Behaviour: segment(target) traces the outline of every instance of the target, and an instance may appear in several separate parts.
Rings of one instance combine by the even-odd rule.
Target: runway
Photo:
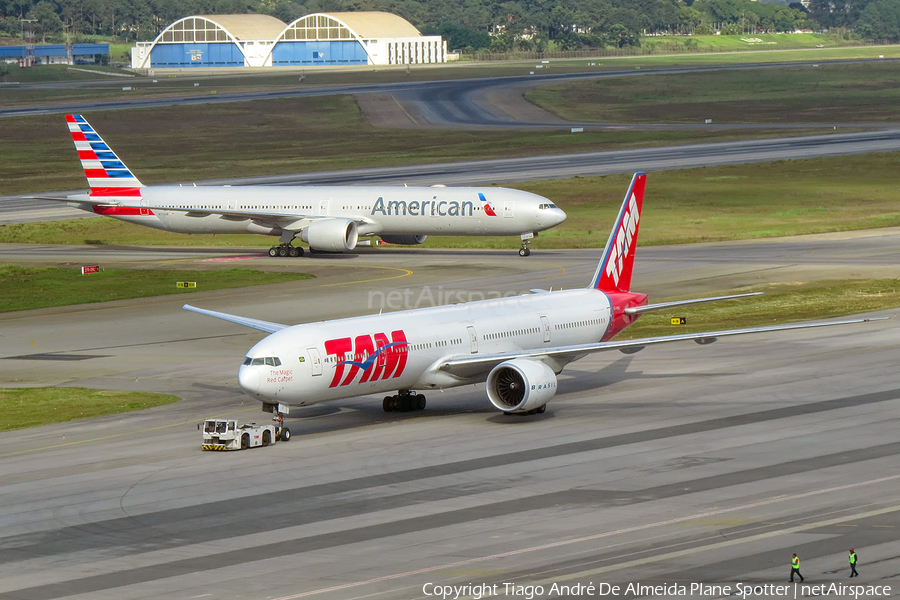
[[[482,385],[429,393],[424,413],[382,413],[379,398],[358,398],[311,407],[288,419],[295,438],[272,447],[227,454],[200,452],[196,422],[215,414],[251,420],[266,416],[236,389],[237,364],[260,333],[181,310],[182,296],[1,314],[0,385],[72,385],[174,392],[185,400],[149,411],[3,434],[0,446],[0,598],[434,598],[435,585],[497,585],[498,597],[516,597],[505,584],[544,586],[540,598],[577,597],[551,589],[552,584],[705,583],[787,584],[791,552],[801,555],[806,583],[900,584],[897,422],[900,396],[895,374],[900,352],[897,319],[848,327],[723,340],[712,346],[670,345],[631,355],[597,355],[569,365],[545,414],[527,418],[504,417],[489,407]],[[585,284],[595,267],[599,250],[539,251],[526,259],[501,251],[368,251],[356,257],[290,262],[230,250],[0,246],[0,257],[44,265],[90,257],[163,267],[222,268],[235,264],[208,259],[241,258],[240,266],[303,269],[318,279],[272,286],[190,294],[190,303],[281,323],[377,312],[379,295],[389,291],[495,292]],[[754,282],[869,276],[898,277],[900,228],[877,231],[638,250],[634,287],[654,296],[712,291]],[[846,554],[851,546],[860,554],[860,578],[849,581]]]
[[[487,160],[377,168],[210,180],[195,182],[199,185],[426,185],[486,185],[545,179],[594,176],[642,171],[646,172],[784,160],[791,160],[900,150],[900,128],[890,130],[713,143],[706,143],[672,146]],[[95,216],[58,202],[25,199],[20,195],[0,196],[0,223],[8,224]],[[41,195],[63,196],[84,191],[74,190],[66,192],[52,192]]]

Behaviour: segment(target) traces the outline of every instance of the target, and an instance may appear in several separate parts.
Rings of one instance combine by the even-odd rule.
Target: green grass
[[[838,35],[804,33],[800,34],[761,34],[673,36],[645,37],[641,38],[641,50],[651,49],[661,52],[681,52],[686,51],[684,43],[689,40],[697,44],[696,49],[687,49],[691,51],[748,51],[815,48],[820,44],[828,48],[860,46],[864,43],[844,40]]]
[[[652,245],[747,239],[900,226],[900,189],[896,184],[896,173],[900,172],[900,153],[896,152],[656,172],[649,173],[639,244]],[[538,248],[602,247],[630,179],[630,175],[605,176],[529,182],[509,186],[549,197],[567,212],[567,221],[555,228],[541,233],[534,246]],[[270,237],[255,235],[183,235],[151,229],[104,217],[0,226],[0,243],[102,243],[128,245],[180,245],[271,246]],[[430,237],[425,247],[488,248],[517,248],[518,237]]]
[[[531,156],[537,148],[546,153],[572,152],[666,144],[765,137],[774,132],[588,132],[573,135],[567,131],[509,131],[409,130],[375,128],[367,122],[351,95],[325,98],[310,98],[219,104],[199,107],[179,106],[155,109],[89,113],[87,119],[145,184],[155,184],[232,177],[506,157]],[[0,145],[0,194],[21,193],[85,188],[86,181],[63,119],[58,115],[2,119],[3,141]]]
[[[0,388],[0,432],[121,413],[144,409],[174,403],[180,399],[176,396],[152,393],[109,390],[95,390],[83,388],[51,388]]]
[[[705,304],[692,307],[644,315],[619,337],[626,339],[764,326],[798,321],[817,320],[900,307],[900,279],[859,279],[855,280],[827,280],[771,284],[711,293],[708,296],[763,291],[762,296]],[[686,326],[671,326],[669,320],[673,316],[686,317]],[[685,298],[651,298],[653,303]]]
[[[120,85],[129,78],[102,76],[95,73],[86,72],[83,70],[100,71],[119,74],[127,74],[123,71],[114,67],[95,65],[75,65],[70,69],[68,65],[44,65],[28,68],[21,68],[16,65],[0,65],[0,72],[5,71],[9,73],[5,77],[5,82],[33,83],[77,81],[90,81],[97,80],[114,82]],[[0,87],[5,93],[5,99],[0,104],[4,104],[21,93],[15,86],[11,85],[7,87]]]
[[[80,269],[40,268],[0,265],[0,306],[4,312],[164,295],[183,294],[221,289],[252,286],[307,279],[314,276],[301,273],[268,273],[259,271],[238,269],[207,271],[169,270],[130,270],[114,269],[102,270],[98,273],[82,275]],[[197,282],[196,288],[176,288],[176,282]]]
[[[830,65],[823,62],[817,67],[801,67],[652,76],[636,78],[622,78],[577,82],[539,88],[528,92],[526,96],[530,101],[568,120],[606,122],[701,123],[710,118],[716,123],[842,123],[895,122],[900,120],[900,71],[895,63],[867,63],[852,65]]]
[[[639,240],[639,245],[653,245],[748,239],[867,229],[900,225],[900,189],[896,184],[896,174],[900,169],[900,152],[679,170],[649,173]],[[608,176],[527,182],[512,186],[550,198],[567,212],[568,219],[560,226],[542,233],[534,243],[536,248],[568,248],[599,247],[604,244],[629,182],[631,175]],[[516,248],[519,240],[508,238],[453,237],[428,239],[426,246]]]

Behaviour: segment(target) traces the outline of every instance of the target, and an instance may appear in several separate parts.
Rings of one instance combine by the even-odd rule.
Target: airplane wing
[[[703,345],[715,342],[718,338],[738,335],[852,324],[883,320],[889,317],[881,317],[825,322],[799,323],[678,335],[553,347],[517,352],[509,352],[463,356],[442,361],[437,365],[438,369],[459,377],[467,379],[485,375],[500,363],[517,358],[530,358],[535,359],[548,358],[557,359],[560,363],[565,364],[591,353],[613,350],[618,350],[628,354],[637,352],[648,346],[664,343],[691,340]]]
[[[204,209],[154,206],[146,208],[156,211],[183,212],[188,216],[201,218],[213,215],[218,215],[229,220],[240,221],[251,220],[259,223],[274,225],[288,231],[295,231],[305,228],[314,220],[337,218],[345,218],[332,215],[310,215],[272,211],[233,211],[217,209]],[[67,196],[23,196],[22,199],[46,200],[85,205],[118,205],[122,203],[117,199],[92,197],[87,193]],[[360,234],[378,233],[379,227],[376,221],[359,216],[349,217],[356,222],[360,229]]]
[[[271,333],[290,327],[289,325],[282,324],[255,319],[243,317],[236,315],[199,308],[186,304],[182,307],[190,311],[246,326],[266,332]]]
[[[176,212],[182,212],[191,217],[204,217],[212,215],[218,215],[231,220],[250,220],[277,224],[281,228],[288,230],[302,229],[314,220],[350,218],[360,226],[374,224],[375,222],[367,218],[358,216],[352,217],[344,217],[333,215],[318,215],[290,213],[275,211],[230,211],[226,209],[208,209],[165,207],[156,207],[151,206],[150,210]]]

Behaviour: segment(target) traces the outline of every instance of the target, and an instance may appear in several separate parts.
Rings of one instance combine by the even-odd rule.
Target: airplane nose
[[[566,213],[561,209],[557,208],[554,212],[555,212],[553,219],[553,226],[559,225],[565,221],[567,217]]]
[[[245,392],[251,395],[255,395],[259,388],[260,384],[260,376],[256,369],[242,366],[239,372],[239,385]]]

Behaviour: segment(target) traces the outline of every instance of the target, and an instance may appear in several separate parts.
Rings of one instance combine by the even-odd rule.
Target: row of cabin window
[[[301,206],[297,205],[291,206],[242,206],[239,208],[244,210],[255,209],[287,209],[312,210],[313,206]],[[224,207],[220,205],[202,205],[198,206],[194,205],[161,205],[160,208],[176,208],[197,210],[204,209],[223,209]]]
[[[601,319],[592,319],[592,320],[560,324],[554,325],[556,330],[565,329],[579,327],[601,324]]]
[[[307,210],[311,210],[314,208],[310,205],[306,205],[300,206],[301,205],[286,206],[282,205],[276,206],[255,206],[241,205],[240,209],[250,210],[263,209],[288,209]]]
[[[502,339],[500,338],[522,335],[540,333],[540,328],[529,328],[527,329],[519,330],[508,332],[503,332],[490,334],[486,334],[483,338],[485,340]]]

